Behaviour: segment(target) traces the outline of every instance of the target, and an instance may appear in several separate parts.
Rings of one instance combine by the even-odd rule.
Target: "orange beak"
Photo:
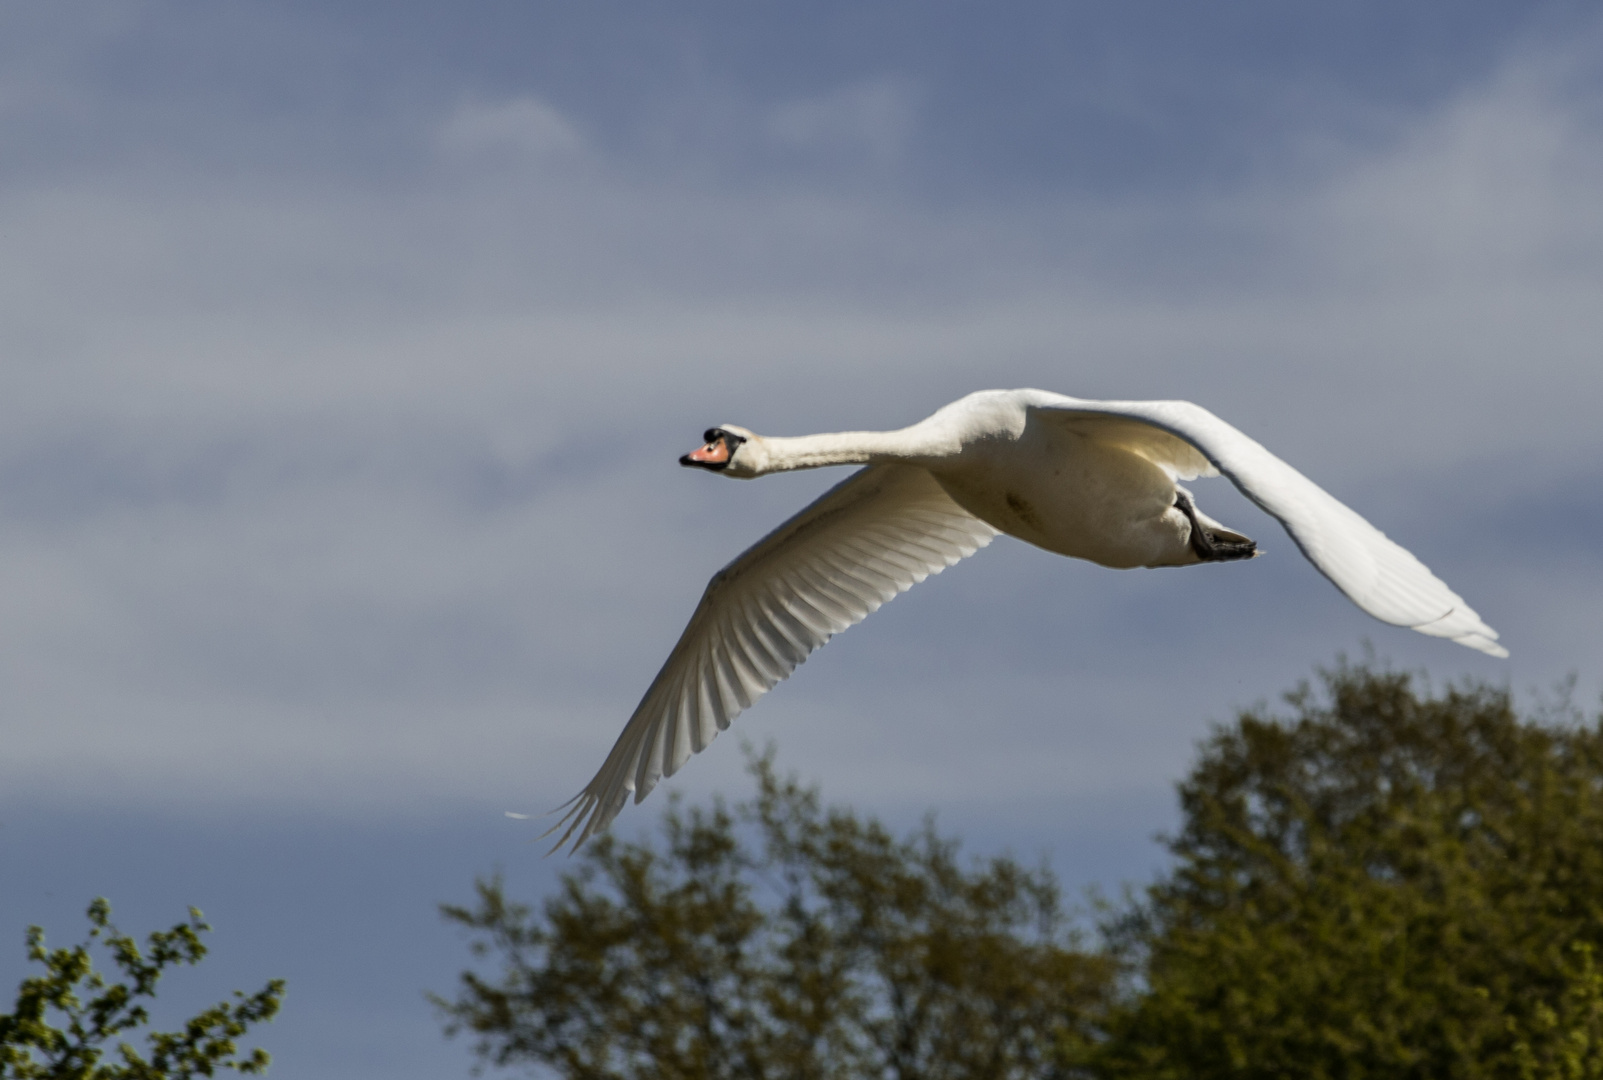
[[[730,456],[729,448],[726,440],[720,437],[695,450],[681,458],[681,464],[726,464]]]

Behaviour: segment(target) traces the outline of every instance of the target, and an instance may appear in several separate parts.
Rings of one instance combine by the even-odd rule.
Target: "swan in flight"
[[[1382,621],[1454,641],[1497,657],[1508,656],[1495,631],[1412,554],[1248,436],[1194,403],[1179,401],[1096,401],[1024,389],[976,392],[901,430],[767,438],[729,423],[705,432],[705,445],[681,458],[681,463],[744,479],[791,470],[850,464],[862,467],[753,545],[713,577],[690,621],[600,769],[551,830],[577,846],[616,817],[632,791],[636,803],[822,645],[912,585],[972,554],[1003,532],[1052,552],[1116,568],[1183,566],[1256,557],[1255,542],[1206,516],[1178,481],[1222,474],[1282,525],[1309,560],[1359,607]]]

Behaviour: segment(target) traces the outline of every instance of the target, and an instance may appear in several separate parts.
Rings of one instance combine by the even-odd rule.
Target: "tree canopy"
[[[196,965],[208,952],[199,935],[211,929],[193,907],[187,921],[149,935],[145,949],[110,923],[111,906],[104,898],[93,901],[87,911],[90,927],[87,940],[69,948],[47,949],[43,929],[33,925],[26,934],[29,960],[45,965],[45,974],[23,980],[12,1013],[0,1015],[0,1080],[188,1080],[196,1076],[212,1076],[221,1068],[254,1075],[266,1071],[270,1056],[258,1047],[241,1059],[236,1042],[253,1024],[273,1018],[285,994],[283,980],[273,980],[253,996],[236,991],[233,1002],[224,1001],[190,1018],[179,1032],[148,1032],[145,1037],[148,1056],[120,1037],[149,1023],[149,1013],[142,999],[153,999],[164,971],[175,964]],[[98,940],[127,981],[110,982],[94,966],[90,946]],[[116,1054],[108,1059],[107,1046],[116,1041]]]
[[[1287,697],[1288,713],[1247,712],[1213,731],[1179,789],[1182,825],[1168,841],[1170,868],[1126,905],[1112,909],[1094,940],[1072,932],[1052,872],[1005,857],[969,861],[930,825],[904,839],[845,808],[822,809],[816,792],[775,775],[770,755],[753,761],[756,797],[734,807],[669,807],[660,846],[601,837],[538,909],[508,901],[497,881],[480,882],[476,907],[443,909],[498,971],[465,973],[455,1000],[437,999],[451,1030],[472,1032],[484,1064],[547,1067],[566,1077],[1038,1077],[1603,1078],[1603,723],[1573,715],[1519,716],[1504,690],[1472,684],[1433,694],[1408,674],[1344,664]]]
[[[1214,734],[1179,791],[1185,824],[1169,844],[1175,864],[1130,917],[1128,940],[1139,946],[1141,990],[1111,1022],[1104,1067],[1108,1074],[1150,1077],[1603,1077],[1603,981],[1595,962],[1603,936],[1603,726],[1520,719],[1505,691],[1484,685],[1422,695],[1408,675],[1345,666],[1325,675],[1323,697],[1305,689],[1289,697],[1294,715],[1279,719],[1251,712]]]
[[[663,819],[664,850],[604,835],[582,850],[582,865],[538,911],[506,901],[498,881],[479,882],[476,908],[444,907],[446,918],[474,932],[476,954],[495,957],[502,969],[495,978],[466,973],[456,1001],[439,1000],[453,1031],[471,1031],[483,1060],[498,1065],[544,1064],[574,1078],[997,1077],[1041,1076],[1091,1036],[1086,1020],[1112,974],[1113,960],[1078,948],[1051,874],[1002,856],[967,866],[931,825],[904,839],[844,808],[822,809],[816,792],[776,775],[766,755],[752,762],[758,794],[734,809],[671,806]]]

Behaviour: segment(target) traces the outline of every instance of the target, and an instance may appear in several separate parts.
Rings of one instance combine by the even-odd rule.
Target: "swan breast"
[[[1017,440],[989,441],[930,471],[957,504],[995,528],[1046,550],[1116,568],[1186,564],[1197,560],[1188,543],[1189,523],[1175,507],[1175,484],[1164,471],[1140,455],[1082,433],[1030,423]]]

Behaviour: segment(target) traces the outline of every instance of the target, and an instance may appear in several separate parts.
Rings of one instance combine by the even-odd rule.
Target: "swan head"
[[[761,439],[748,429],[728,424],[706,430],[704,437],[704,445],[679,459],[682,466],[703,468],[737,478],[750,478],[762,474],[766,458]]]

